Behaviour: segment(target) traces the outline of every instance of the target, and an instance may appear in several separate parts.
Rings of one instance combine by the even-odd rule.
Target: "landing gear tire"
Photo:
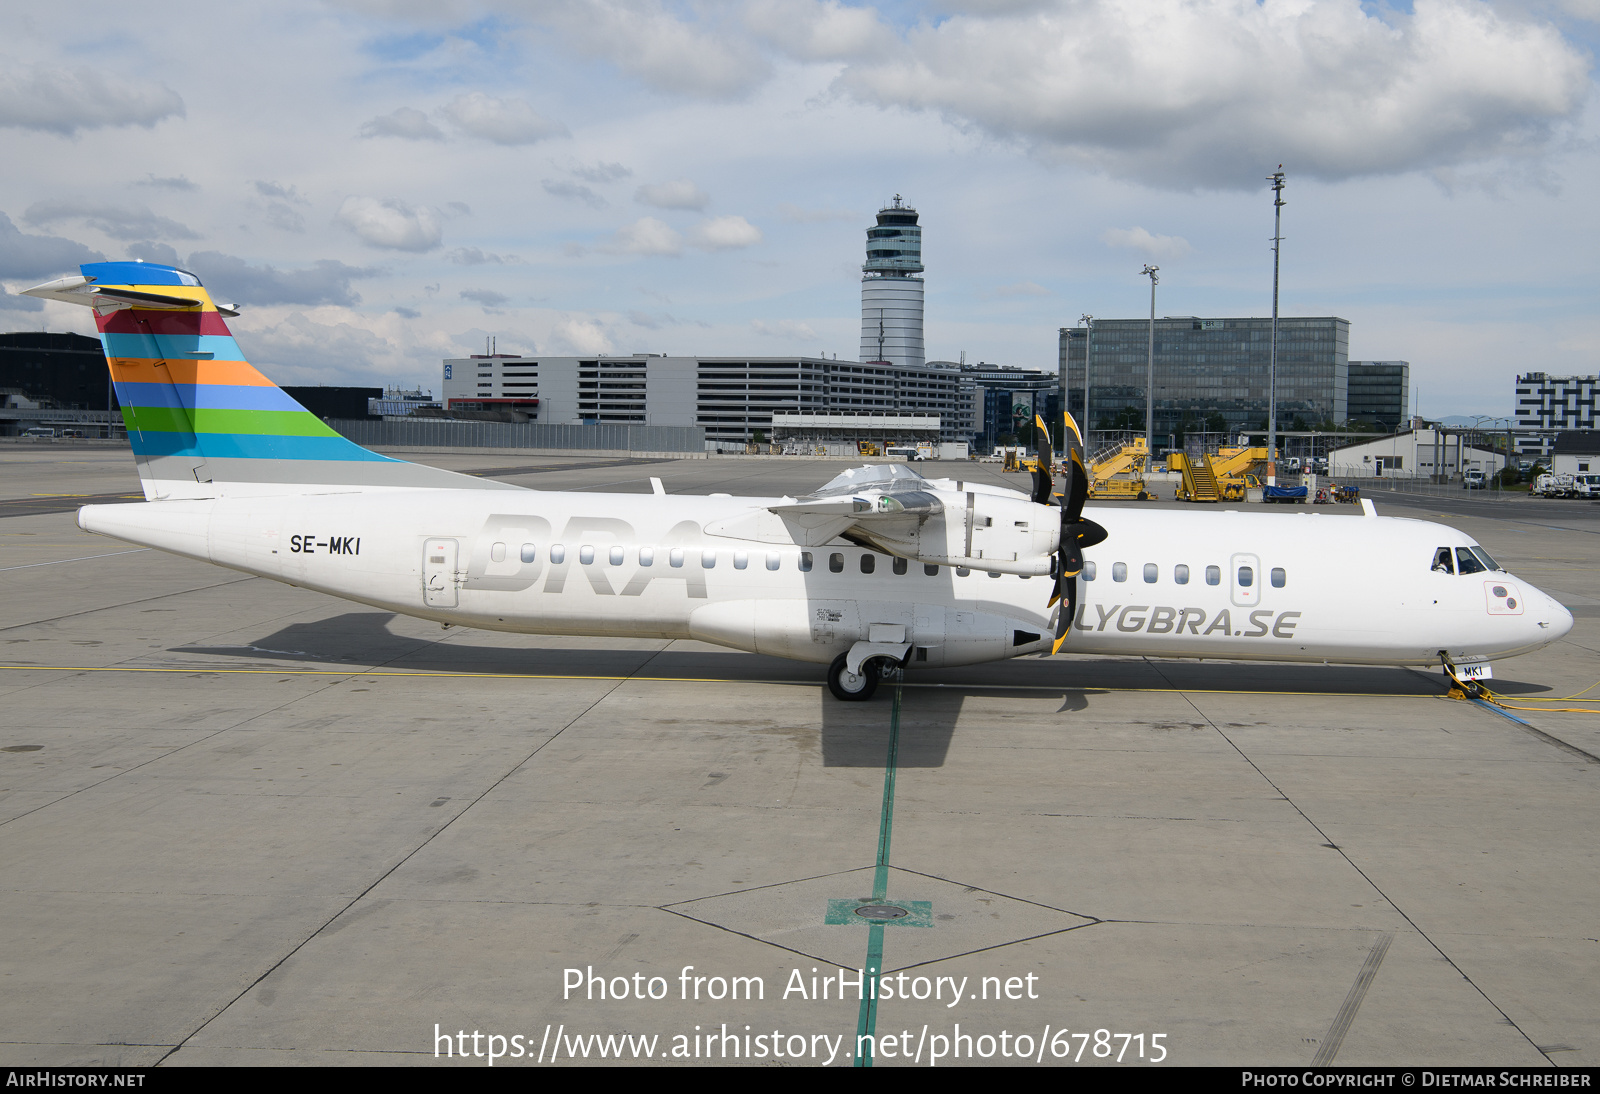
[[[872,697],[879,679],[879,671],[875,658],[862,663],[860,674],[851,674],[846,667],[847,654],[841,654],[830,665],[827,675],[828,688],[836,698],[842,701],[866,701]]]

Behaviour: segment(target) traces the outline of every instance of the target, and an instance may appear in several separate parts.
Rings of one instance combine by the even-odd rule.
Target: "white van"
[[[1600,498],[1600,474],[1594,473],[1581,473],[1573,476],[1578,492],[1578,496],[1593,499]]]
[[[37,438],[49,438],[53,439],[56,436],[55,429],[47,427],[34,427],[25,431],[22,435],[26,437]]]

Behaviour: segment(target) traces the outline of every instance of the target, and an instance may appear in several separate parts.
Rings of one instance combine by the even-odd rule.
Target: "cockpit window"
[[[1470,549],[1476,557],[1491,571],[1502,570],[1503,568],[1480,547],[1475,546]]]
[[[1459,574],[1465,575],[1488,571],[1491,567],[1487,566],[1477,558],[1472,548],[1456,548]]]
[[[1446,574],[1454,574],[1451,549],[1447,547],[1440,547],[1436,552],[1432,565],[1432,571]]]

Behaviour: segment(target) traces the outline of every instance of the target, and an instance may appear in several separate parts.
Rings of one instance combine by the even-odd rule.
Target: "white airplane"
[[[883,666],[940,668],[1052,652],[1353,664],[1476,666],[1543,647],[1570,631],[1573,617],[1559,602],[1503,570],[1463,533],[1431,522],[1378,517],[1365,501],[1363,517],[1098,509],[1087,519],[1080,440],[1066,466],[1066,495],[1056,505],[1049,466],[1036,475],[1032,494],[961,480],[923,478],[902,464],[848,470],[806,497],[668,496],[656,479],[652,495],[533,491],[387,458],[340,437],[249,365],[222,320],[237,311],[214,302],[192,273],[151,262],[94,263],[26,294],[93,307],[148,501],[84,507],[77,518],[86,530],[442,624],[539,634],[700,640],[746,651],[826,664],[829,689],[841,700],[869,699]]]

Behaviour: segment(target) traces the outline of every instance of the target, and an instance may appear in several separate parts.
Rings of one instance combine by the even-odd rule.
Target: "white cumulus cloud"
[[[348,228],[369,245],[382,248],[416,252],[430,251],[442,244],[442,228],[438,216],[432,209],[412,206],[396,199],[381,200],[369,197],[351,196],[345,199],[336,215],[336,220]]]
[[[535,17],[562,30],[578,48],[589,55],[602,57],[657,90],[704,98],[725,99],[742,96],[766,80],[771,70],[758,45],[742,33],[733,32],[717,24],[721,10],[713,5],[699,9],[704,26],[679,18],[659,0],[591,0],[585,3],[550,3]]]
[[[70,136],[80,130],[135,125],[150,128],[164,118],[185,116],[184,102],[176,92],[157,82],[119,79],[92,69],[68,69],[46,64],[20,65],[5,59],[0,65],[0,126],[47,131]]]
[[[384,136],[413,140],[425,140],[442,141],[446,136],[422,111],[408,107],[401,107],[389,114],[375,117],[363,124],[360,131],[361,136],[370,138]]]
[[[591,317],[579,315],[570,315],[564,317],[555,324],[551,332],[552,352],[560,354],[561,350],[574,355],[585,356],[611,352],[614,346],[601,322]]]
[[[465,133],[497,144],[511,146],[528,144],[550,137],[568,135],[566,127],[537,113],[527,101],[519,98],[503,99],[492,97],[481,92],[473,92],[459,96],[442,109],[445,116]]]
[[[667,209],[692,210],[703,210],[710,201],[709,195],[687,178],[663,183],[642,185],[636,190],[635,199],[639,203]]]
[[[742,216],[730,215],[703,220],[689,231],[688,239],[693,246],[708,250],[722,250],[743,248],[762,242],[762,233]]]
[[[835,0],[752,0],[743,11],[743,21],[756,35],[778,50],[802,60],[829,60],[861,56],[893,45],[892,35],[879,21],[873,9],[847,6]]]
[[[1192,249],[1187,240],[1178,236],[1155,235],[1144,228],[1138,226],[1128,229],[1107,229],[1101,236],[1102,241],[1109,246],[1135,250],[1154,258],[1173,259],[1188,253]]]
[[[656,218],[645,217],[634,223],[620,228],[604,249],[641,255],[674,256],[681,255],[683,248],[683,239],[677,231]]]
[[[1555,127],[1574,118],[1589,91],[1588,60],[1553,27],[1499,11],[1482,0],[1416,0],[1412,14],[1348,0],[1058,0],[1052,3],[1000,5],[914,26],[893,49],[846,65],[835,86],[861,100],[889,107],[936,112],[958,126],[1023,143],[1048,158],[1070,161],[1166,187],[1254,188],[1280,162],[1292,173],[1335,179],[1533,153],[1548,147]]]

